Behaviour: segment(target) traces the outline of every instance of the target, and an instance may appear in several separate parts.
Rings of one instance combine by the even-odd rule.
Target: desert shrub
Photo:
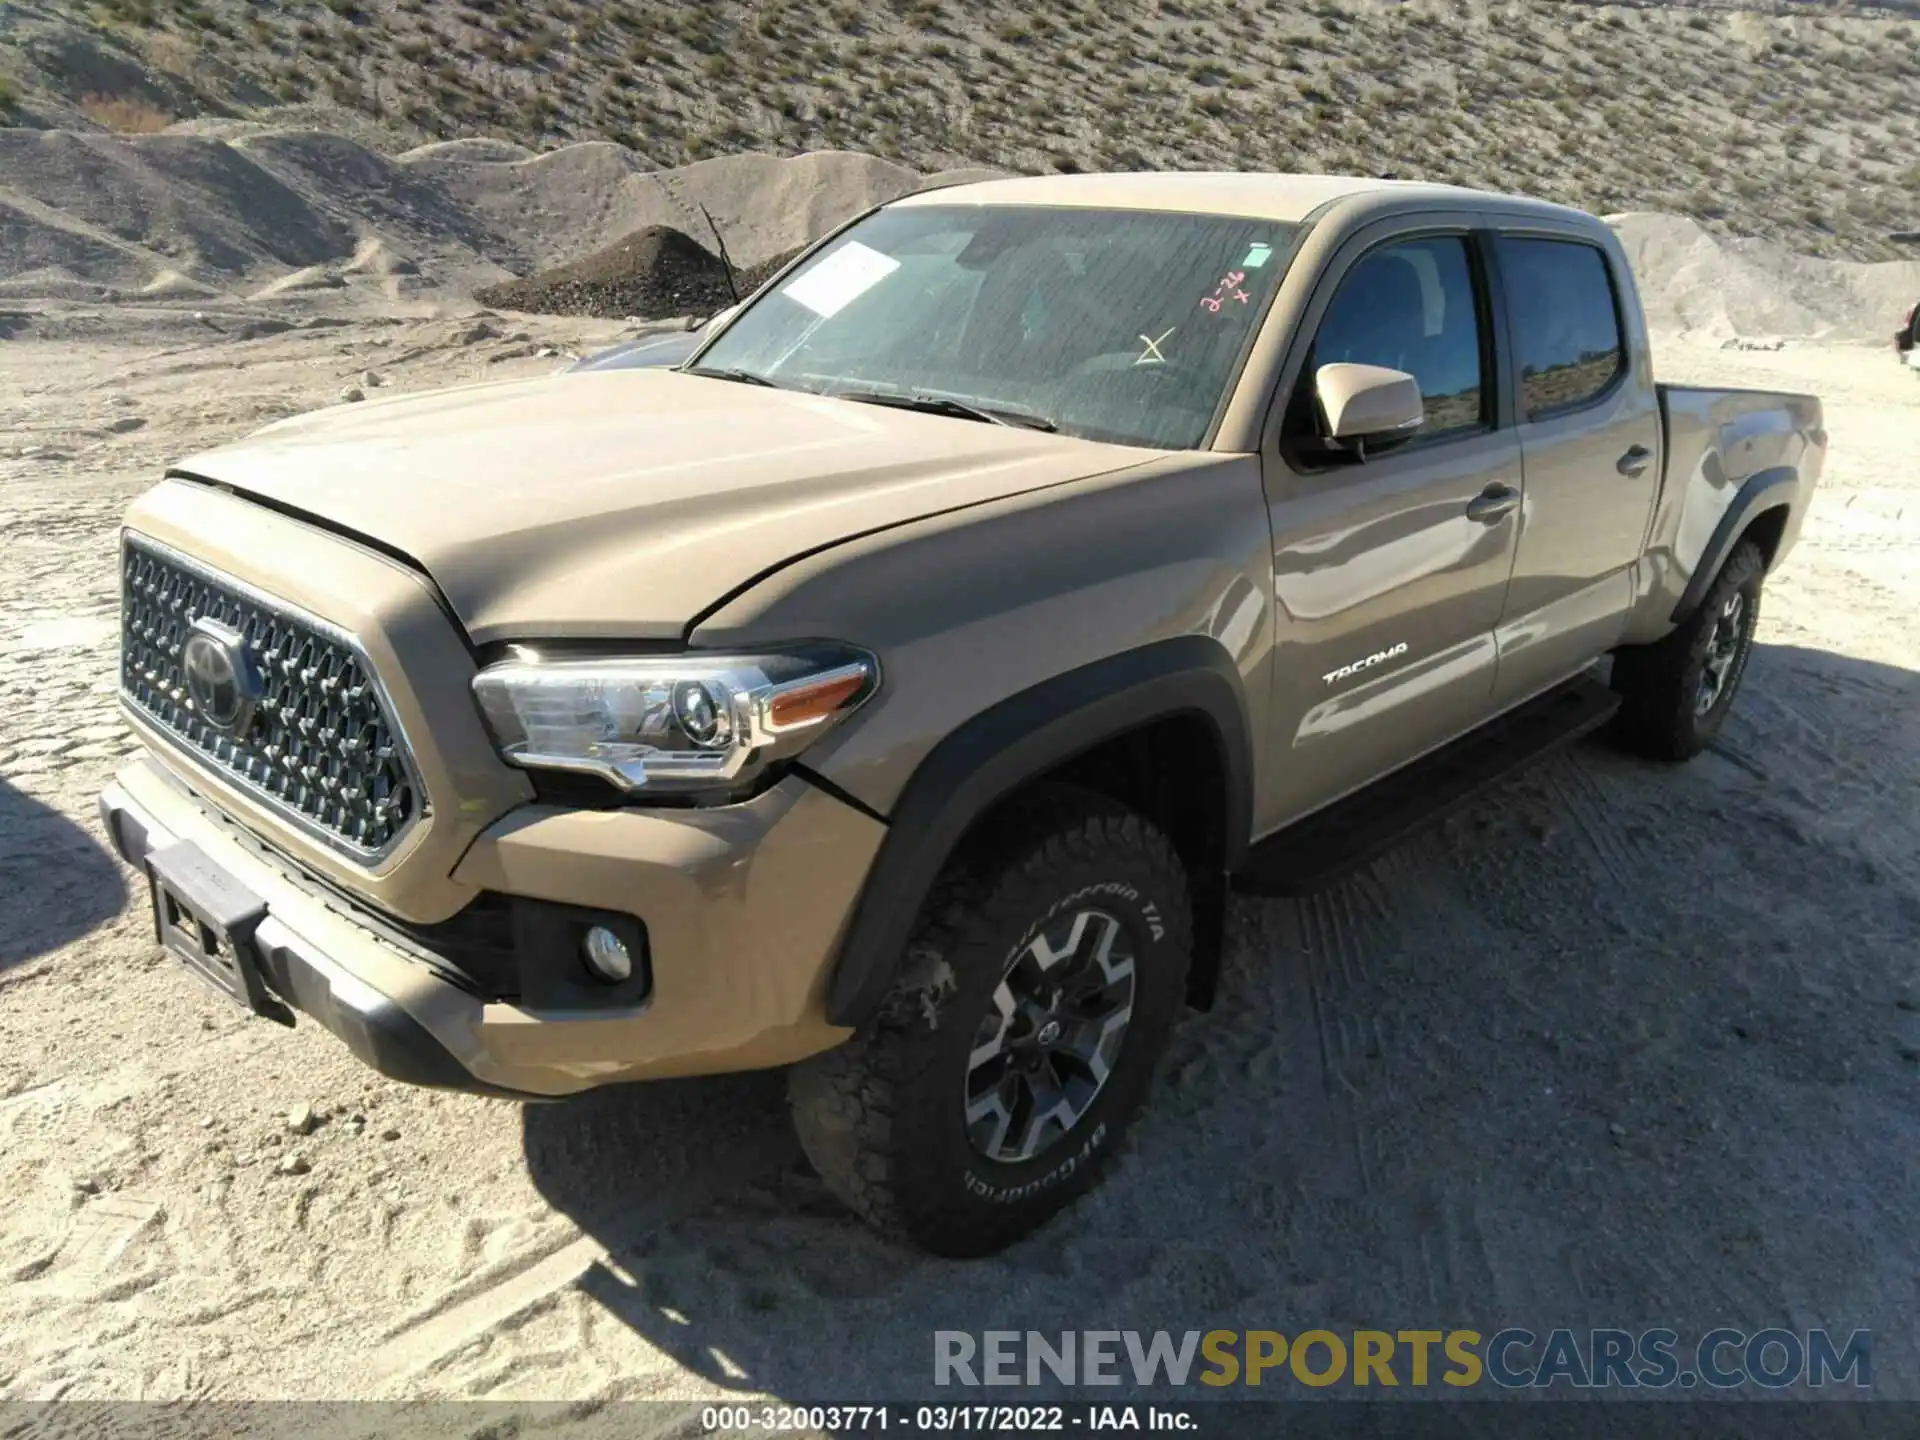
[[[1717,219],[1724,216],[1725,208],[1720,195],[1714,190],[1704,187],[1698,187],[1687,198],[1687,211],[1697,218],[1706,219]]]
[[[124,134],[150,134],[159,132],[172,123],[172,117],[154,105],[136,97],[90,93],[81,97],[78,107],[88,119],[108,129]]]

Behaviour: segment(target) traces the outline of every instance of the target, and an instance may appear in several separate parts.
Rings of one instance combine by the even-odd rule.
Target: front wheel
[[[1736,547],[1696,612],[1659,643],[1622,649],[1614,657],[1612,688],[1623,697],[1616,730],[1627,749],[1653,759],[1686,760],[1704,749],[1717,734],[1730,708],[1747,665],[1757,627],[1766,560],[1757,545],[1744,541]]]
[[[1185,992],[1192,930],[1185,876],[1169,840],[1146,819],[1101,795],[1051,785],[1017,801],[967,842],[937,883],[915,926],[897,981],[878,1014],[847,1043],[790,1071],[790,1107],[801,1144],[828,1188],[870,1223],[939,1254],[958,1257],[994,1253],[1039,1226],[1092,1185],[1142,1104]]]

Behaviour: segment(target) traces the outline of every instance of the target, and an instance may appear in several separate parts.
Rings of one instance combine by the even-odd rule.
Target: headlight
[[[594,773],[620,789],[667,793],[737,789],[749,784],[768,764],[794,756],[866,700],[879,684],[878,663],[866,652],[835,646],[817,646],[785,652],[753,655],[690,655],[626,658],[546,658],[528,647],[515,647],[514,658],[488,667],[473,682],[478,703],[503,758],[520,767]]]

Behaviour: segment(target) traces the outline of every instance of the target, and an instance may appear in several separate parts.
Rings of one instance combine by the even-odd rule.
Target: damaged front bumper
[[[823,996],[842,927],[865,878],[883,826],[800,779],[790,777],[751,801],[707,811],[596,811],[523,806],[484,830],[453,873],[456,884],[501,908],[463,911],[467,943],[481,930],[516,962],[487,976],[420,926],[411,928],[318,880],[213,806],[151,753],[126,764],[99,800],[102,824],[117,853],[148,880],[156,938],[207,982],[254,1013],[291,1025],[300,1014],[321,1023],[373,1069],[405,1083],[518,1098],[555,1098],[620,1081],[780,1067],[841,1042],[848,1032],[825,1021]],[[631,986],[596,987],[581,968],[579,937],[563,927],[630,917],[640,967]]]

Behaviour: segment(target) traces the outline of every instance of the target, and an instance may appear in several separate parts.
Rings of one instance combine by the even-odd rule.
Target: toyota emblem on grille
[[[246,650],[244,636],[229,626],[205,616],[193,620],[180,653],[186,688],[200,717],[215,728],[235,737],[246,731],[262,693],[261,679]]]

